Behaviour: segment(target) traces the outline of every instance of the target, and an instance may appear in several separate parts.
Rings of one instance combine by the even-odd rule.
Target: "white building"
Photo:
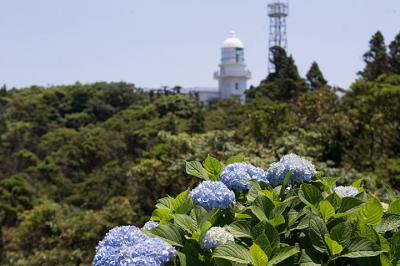
[[[241,103],[245,103],[245,97],[244,93],[247,88],[247,80],[251,78],[251,73],[246,68],[245,60],[244,55],[244,45],[242,41],[237,38],[236,34],[232,31],[227,39],[223,43],[221,51],[221,62],[219,66],[220,70],[214,73],[214,78],[218,80],[219,84],[220,99],[226,99],[231,97],[235,97],[240,99]]]
[[[246,69],[244,54],[244,43],[236,36],[235,32],[232,31],[227,39],[223,42],[221,52],[221,63],[219,64],[220,70],[214,73],[214,77],[219,83],[218,88],[203,88],[199,87],[186,89],[184,93],[186,94],[195,95],[199,101],[205,103],[215,99],[227,99],[233,97],[238,98],[242,104],[245,102],[245,91],[247,88],[247,80],[251,78],[251,74],[249,70]]]

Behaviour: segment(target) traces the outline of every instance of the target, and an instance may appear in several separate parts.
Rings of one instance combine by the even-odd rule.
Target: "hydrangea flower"
[[[202,239],[201,244],[202,249],[207,250],[209,250],[215,248],[220,245],[231,243],[235,243],[234,236],[224,228],[220,227],[212,227],[212,228],[208,230]]]
[[[110,230],[102,241],[100,241],[96,249],[96,253],[93,264],[95,266],[118,266],[122,265],[137,266],[160,266],[164,265],[168,262],[172,261],[175,255],[176,251],[171,245],[159,238],[151,238],[142,233],[139,228],[132,226],[121,226]]]
[[[341,198],[348,197],[353,197],[360,193],[359,192],[355,187],[351,186],[339,186],[335,188],[334,189],[335,193]]]
[[[149,231],[155,228],[159,225],[159,223],[154,221],[148,221],[148,223],[147,221],[143,227],[143,230],[145,230]]]
[[[247,182],[250,180],[255,180],[269,184],[266,172],[260,168],[254,166],[248,163],[235,163],[229,165],[225,167],[221,174],[220,180],[229,188],[239,192],[250,189],[251,185]]]
[[[289,178],[289,184],[308,182],[311,182],[313,177],[316,175],[316,170],[314,165],[309,161],[300,157],[300,156],[293,154],[289,154],[282,157],[279,162],[272,163],[269,168],[267,172],[268,179],[271,184],[275,186],[282,184],[287,174],[290,172],[292,174]]]
[[[232,191],[229,190],[227,186],[223,183],[218,181],[204,181],[194,189],[190,193],[194,203],[204,208],[209,211],[215,208],[222,209],[227,209],[231,205],[236,202],[235,195]]]

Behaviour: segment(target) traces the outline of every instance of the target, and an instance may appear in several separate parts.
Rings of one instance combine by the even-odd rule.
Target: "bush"
[[[291,155],[275,163],[265,174],[271,182],[250,175],[240,167],[230,167],[231,171],[238,169],[237,174],[232,176],[240,181],[247,180],[249,189],[243,191],[243,186],[235,192],[235,200],[228,200],[232,204],[226,209],[226,193],[223,182],[220,177],[225,165],[209,155],[203,164],[199,162],[187,162],[186,169],[188,174],[204,180],[209,184],[215,181],[218,191],[209,190],[214,186],[197,186],[196,191],[196,201],[192,200],[193,193],[189,189],[179,194],[176,198],[168,197],[160,199],[150,220],[157,222],[152,224],[150,230],[141,230],[145,234],[162,239],[176,248],[176,257],[171,264],[176,265],[351,265],[396,265],[400,263],[400,200],[394,195],[390,195],[390,204],[383,203],[371,193],[364,190],[361,179],[346,187],[336,187],[337,178],[324,177],[323,173],[314,171],[310,162],[301,158]],[[234,157],[228,160],[227,165],[244,161],[242,157]],[[201,206],[223,206],[223,209],[207,210]],[[277,184],[278,176],[284,174],[285,178]],[[313,178],[309,180],[310,168]]]

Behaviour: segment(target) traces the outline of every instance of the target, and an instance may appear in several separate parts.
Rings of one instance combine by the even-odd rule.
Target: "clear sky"
[[[78,81],[83,83],[99,81],[125,81],[144,87],[153,87],[181,85],[185,87],[204,86],[217,86],[211,75],[217,70],[221,44],[230,30],[235,30],[246,46],[246,59],[249,69],[254,73],[250,84],[258,84],[267,74],[267,52],[268,26],[266,12],[267,0],[0,0],[0,84],[6,83],[8,87],[21,87],[33,85],[69,84]],[[400,0],[291,0],[288,28],[289,51],[294,57],[300,71],[304,75],[313,61],[317,61],[330,84],[347,87],[355,80],[357,71],[363,69],[362,54],[367,50],[370,37],[377,29],[382,31],[388,44],[400,30]]]

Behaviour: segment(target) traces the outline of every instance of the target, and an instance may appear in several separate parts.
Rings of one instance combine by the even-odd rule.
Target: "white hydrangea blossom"
[[[201,245],[202,249],[207,250],[209,250],[221,245],[235,242],[234,237],[231,233],[224,228],[220,227],[212,227],[212,228],[208,230],[202,240]]]
[[[334,190],[337,195],[341,198],[348,197],[353,197],[360,193],[359,192],[355,187],[351,186],[339,186],[334,189]]]

